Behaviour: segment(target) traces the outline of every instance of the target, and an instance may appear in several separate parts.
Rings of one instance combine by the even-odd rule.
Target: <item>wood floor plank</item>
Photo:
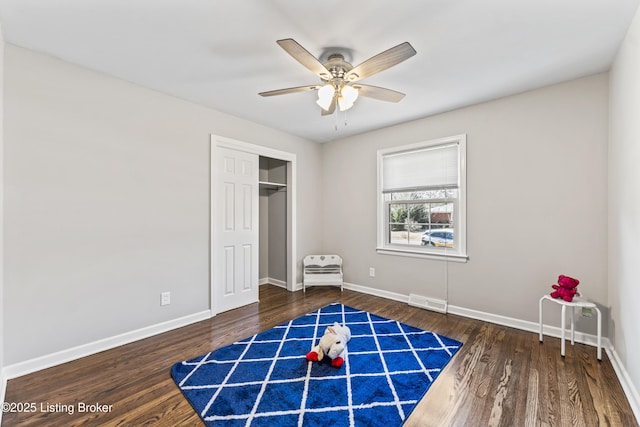
[[[596,361],[595,348],[579,344],[567,346],[566,358],[561,358],[559,340],[547,337],[540,344],[536,334],[453,315],[445,315],[416,308],[400,302],[331,287],[317,287],[294,293],[269,285],[260,287],[260,303],[227,312],[210,319],[9,381],[5,401],[71,405],[76,408],[79,403],[112,405],[108,412],[61,412],[4,413],[2,426],[194,426],[203,425],[170,377],[170,368],[175,362],[196,357],[287,321],[335,301],[441,334],[463,342],[463,346],[441,373],[405,423],[405,427],[444,426],[529,426],[602,425],[632,427],[638,425],[609,360],[604,353],[602,362]]]
[[[531,369],[529,372],[529,376],[527,384],[526,399],[526,409],[524,413],[524,420],[522,424],[526,427],[535,427],[538,423],[539,382],[539,377],[537,369]]]

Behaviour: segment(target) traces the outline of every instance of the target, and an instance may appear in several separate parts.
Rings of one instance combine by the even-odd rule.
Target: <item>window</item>
[[[466,260],[466,150],[466,134],[452,137],[378,151],[378,252],[422,257]]]

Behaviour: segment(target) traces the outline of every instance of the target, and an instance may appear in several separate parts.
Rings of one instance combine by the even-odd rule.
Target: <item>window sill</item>
[[[466,263],[468,260],[468,256],[460,254],[448,254],[402,249],[383,247],[378,247],[376,250],[378,254],[386,255],[401,256],[420,258],[444,261],[448,261]]]

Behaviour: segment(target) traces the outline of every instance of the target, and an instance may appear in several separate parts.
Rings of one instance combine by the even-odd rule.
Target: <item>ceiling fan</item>
[[[406,95],[400,92],[380,87],[355,83],[360,80],[371,76],[398,64],[417,54],[409,42],[402,43],[368,59],[355,67],[346,61],[344,53],[338,52],[329,52],[326,62],[322,63],[295,40],[289,38],[276,41],[287,53],[320,78],[323,84],[294,87],[258,93],[264,97],[316,90],[318,94],[317,104],[322,108],[322,115],[332,115],[338,106],[340,111],[345,111],[352,107],[354,102],[359,95],[389,102],[398,102]]]

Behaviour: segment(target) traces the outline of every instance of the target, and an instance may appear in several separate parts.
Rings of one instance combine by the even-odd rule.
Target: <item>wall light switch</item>
[[[171,302],[171,296],[170,292],[162,292],[161,294],[161,298],[160,305],[162,306],[169,305]]]

